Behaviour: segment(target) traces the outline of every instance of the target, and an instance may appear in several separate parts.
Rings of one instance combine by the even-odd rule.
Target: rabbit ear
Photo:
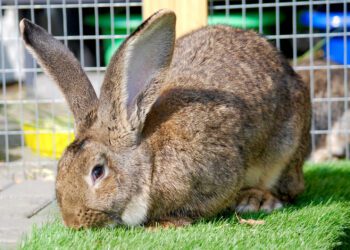
[[[44,70],[47,73],[51,76],[58,85],[65,97],[74,116],[76,128],[78,132],[85,129],[91,121],[87,121],[87,116],[92,109],[97,105],[98,101],[96,94],[89,80],[78,61],[74,56],[72,52],[60,42],[48,33],[41,27],[34,24],[27,19],[23,19],[20,23],[21,34],[27,48],[33,55]]]
[[[170,64],[174,48],[175,34],[175,26],[176,18],[174,12],[166,10],[161,10],[156,13],[139,26],[137,30],[125,41],[113,57],[108,67],[105,80],[101,88],[100,102],[99,107],[99,115],[109,127],[110,136],[124,137],[123,133],[131,133],[137,136],[141,132],[147,115],[158,96],[160,81],[160,76],[165,73]]]

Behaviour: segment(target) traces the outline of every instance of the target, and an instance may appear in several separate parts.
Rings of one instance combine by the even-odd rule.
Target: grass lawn
[[[70,249],[191,249],[314,249],[350,249],[350,162],[341,162],[315,165],[307,164],[305,168],[305,174],[307,186],[305,192],[298,199],[295,204],[270,214],[247,214],[242,217],[246,219],[250,218],[264,220],[266,224],[253,226],[238,223],[236,216],[232,214],[224,214],[212,219],[198,222],[191,226],[175,229],[161,229],[153,231],[148,231],[141,227],[135,228],[119,228],[111,229],[107,228],[101,229],[76,231],[65,228],[58,219],[39,227],[35,227],[30,235],[25,238],[21,245],[22,249],[55,249],[59,248]]]

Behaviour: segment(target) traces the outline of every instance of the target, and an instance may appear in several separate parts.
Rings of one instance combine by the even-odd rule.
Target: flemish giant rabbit
[[[98,99],[87,77],[71,52],[41,28],[26,20],[20,22],[21,32],[26,45],[44,69],[59,85],[75,117],[76,139],[66,150],[59,163],[56,184],[57,199],[65,225],[76,228],[115,224],[138,225],[154,221],[182,222],[186,223],[195,219],[214,215],[227,208],[234,208],[240,212],[263,210],[268,211],[281,207],[283,203],[290,201],[304,189],[302,169],[303,162],[309,151],[310,104],[309,91],[283,57],[263,38],[251,31],[244,31],[224,26],[215,26],[202,28],[175,41],[175,13],[163,9],[148,19],[126,40],[113,57],[108,67]]]

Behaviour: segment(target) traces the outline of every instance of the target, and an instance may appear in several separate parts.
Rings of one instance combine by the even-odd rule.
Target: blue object
[[[345,16],[343,12],[331,12],[330,11],[328,21],[327,18],[327,14],[328,13],[324,12],[313,11],[312,14],[312,21],[313,27],[319,29],[326,30],[327,26],[327,22],[329,24],[330,29],[337,28],[343,28],[345,23],[347,28],[350,28],[350,12],[347,12]],[[306,11],[301,13],[300,18],[301,23],[305,26],[309,26],[310,24],[310,11]]]
[[[344,54],[346,56],[346,62],[349,66],[350,64],[350,38],[348,35],[347,37],[347,46],[346,48],[347,50],[345,54],[344,53],[344,37],[334,37],[330,38],[329,43],[329,49],[330,53],[329,58],[333,61],[340,64],[345,64],[345,61]],[[326,44],[323,48],[325,54],[327,58],[327,49]]]
[[[326,30],[328,24],[331,31],[335,29],[342,31],[345,25],[350,31],[350,12],[347,12],[345,16],[343,12],[330,12],[327,19],[327,13],[323,12],[313,11],[312,14],[312,27],[321,30]],[[328,57],[333,61],[340,64],[345,64],[344,51],[344,36],[340,36],[338,37],[330,37],[329,42],[329,49],[330,53],[327,56],[327,44],[323,45],[324,54]],[[301,13],[299,19],[302,25],[308,27],[310,24],[310,11],[306,11]],[[346,37],[347,50],[345,54],[346,58],[346,63],[350,65],[350,36]]]

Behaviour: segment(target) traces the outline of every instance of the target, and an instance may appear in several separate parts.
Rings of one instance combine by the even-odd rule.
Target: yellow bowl
[[[74,132],[55,132],[55,134],[52,130],[45,128],[38,128],[32,124],[27,123],[23,125],[24,135],[24,139],[26,144],[33,152],[37,153],[41,156],[54,158],[56,159],[60,158],[63,153],[65,149],[74,139]]]

